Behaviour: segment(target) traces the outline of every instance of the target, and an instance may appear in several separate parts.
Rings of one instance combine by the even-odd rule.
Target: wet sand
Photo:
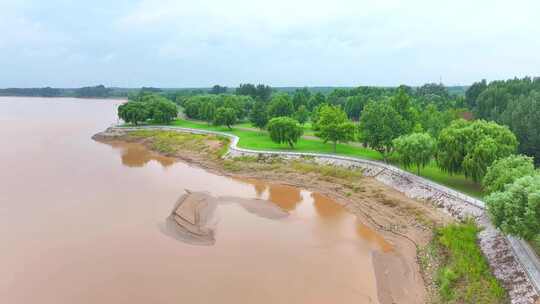
[[[0,265],[3,275],[0,281],[0,303],[307,303],[418,303],[423,301],[424,291],[414,263],[414,245],[402,238],[376,230],[371,223],[327,195],[291,186],[256,179],[234,178],[218,175],[189,164],[151,152],[136,143],[103,144],[90,140],[91,136],[115,122],[115,101],[25,98],[0,98],[0,135],[9,145],[0,150],[0,181],[2,188],[0,199],[0,238],[3,244]],[[184,189],[209,193],[220,201],[216,208],[218,217],[213,244],[202,246],[173,237],[162,228]],[[268,201],[286,213],[286,217],[264,217],[253,202],[257,199]]]

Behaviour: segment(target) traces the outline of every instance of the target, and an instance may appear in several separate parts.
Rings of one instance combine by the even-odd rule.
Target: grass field
[[[312,152],[333,154],[332,143],[326,143],[317,139],[300,139],[294,149],[290,149],[287,145],[272,142],[267,133],[263,131],[241,130],[237,128],[230,130],[226,127],[218,127],[205,123],[179,119],[172,122],[171,125],[182,127],[201,129],[230,133],[240,137],[238,147],[260,150],[271,150],[303,152]],[[462,175],[450,175],[438,168],[434,163],[432,163],[422,170],[420,175],[426,178],[472,196],[482,198],[482,192],[479,185],[467,179]],[[345,144],[337,144],[337,154],[341,155],[373,160],[382,160],[382,156],[379,152],[366,148]],[[248,122],[236,126],[244,128],[251,128]],[[413,173],[417,173],[412,168],[407,170]],[[305,128],[310,128],[310,124],[306,124]]]
[[[460,224],[452,224],[437,229],[433,243],[431,253],[439,261],[440,265],[436,277],[439,294],[443,303],[454,303],[489,304],[506,303],[506,294],[504,289],[493,275],[490,270],[489,266],[478,245],[477,235],[480,230],[472,221]]]

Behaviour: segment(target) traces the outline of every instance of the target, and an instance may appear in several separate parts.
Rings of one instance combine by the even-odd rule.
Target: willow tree
[[[448,127],[442,130],[439,136],[438,146],[437,161],[440,167],[451,174],[461,173],[475,181],[481,181],[485,175],[489,166],[498,159],[506,157],[515,153],[517,149],[518,143],[515,135],[505,126],[498,125],[497,123],[480,120],[472,122],[468,122],[464,120],[456,120]]]
[[[270,120],[267,127],[271,140],[277,143],[287,143],[292,149],[298,140],[303,134],[303,130],[297,121],[289,117],[277,117]]]
[[[416,166],[418,176],[420,173],[420,169],[423,168],[430,163],[434,156],[436,151],[436,142],[428,133],[414,133],[412,134],[399,137],[393,141],[395,151],[398,153],[398,157],[401,164],[408,168],[412,166]]]

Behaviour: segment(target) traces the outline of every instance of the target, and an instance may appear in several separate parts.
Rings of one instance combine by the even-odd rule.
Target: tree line
[[[482,182],[485,190],[489,194],[485,199],[494,224],[506,233],[516,235],[525,239],[532,239],[540,233],[540,172],[534,167],[540,163],[540,78],[523,77],[500,81],[494,81],[489,83],[485,80],[474,83],[466,92],[465,97],[467,105],[472,109],[475,117],[505,125],[516,135],[518,143],[517,151],[525,155],[513,155],[495,160],[487,170]],[[493,143],[484,142],[475,146],[478,151]],[[498,149],[507,149],[503,146]]]
[[[125,103],[118,107],[118,117],[127,123],[130,123],[136,125],[148,122],[166,124],[177,118],[178,114],[178,109],[176,104],[168,99],[155,93],[142,92],[137,95],[132,97]]]
[[[484,80],[474,83],[466,92],[466,102],[477,118],[493,121],[506,125],[515,133],[519,141],[519,152],[535,158],[537,165],[540,161],[540,77],[532,78],[526,77],[521,79],[517,78],[504,81],[495,81],[488,83]]]
[[[449,174],[462,174],[473,181],[481,183],[490,195],[486,200],[495,224],[505,232],[528,238],[538,230],[539,214],[540,183],[531,158],[516,154],[525,146],[520,140],[530,138],[515,135],[511,126],[497,119],[499,113],[505,113],[513,102],[509,99],[503,110],[500,105],[486,107],[485,103],[495,104],[492,97],[500,93],[489,93],[491,84],[483,88],[482,83],[471,86],[464,95],[451,94],[443,84],[427,84],[417,88],[402,86],[395,88],[360,87],[349,89],[338,88],[327,94],[311,92],[308,88],[301,88],[289,93],[277,91],[265,85],[242,84],[233,91],[219,85],[207,93],[175,95],[174,99],[188,118],[205,121],[209,124],[231,128],[238,122],[250,121],[251,125],[262,130],[266,129],[271,140],[294,148],[304,131],[304,124],[310,123],[315,136],[332,144],[335,152],[338,144],[356,141],[381,153],[385,161],[396,161],[407,167],[415,167],[418,175],[425,166],[433,164]],[[510,82],[511,88],[505,89],[520,96],[516,99],[529,106],[528,98],[536,98],[536,90],[529,88],[535,86],[537,81],[519,80],[521,81],[497,82],[496,90]],[[153,117],[152,106],[134,100],[127,103],[146,110],[143,121],[160,122],[160,117]],[[528,190],[532,195],[519,199],[515,196]],[[168,119],[172,119],[175,114],[172,110]],[[512,221],[507,217],[512,214]]]

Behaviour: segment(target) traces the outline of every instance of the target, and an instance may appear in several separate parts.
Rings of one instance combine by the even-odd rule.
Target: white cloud
[[[225,1],[122,0],[117,2],[98,1],[90,5],[55,0],[47,6],[51,11],[42,11],[42,2],[27,1],[0,12],[0,31],[7,33],[0,39],[0,55],[10,54],[23,65],[42,60],[43,54],[48,54],[49,64],[59,71],[54,84],[62,85],[63,81],[100,82],[116,85],[204,86],[216,83],[235,85],[241,82],[264,82],[276,85],[353,85],[357,84],[392,85],[401,83],[416,84],[438,80],[441,75],[449,84],[468,83],[483,78],[504,78],[538,73],[540,69],[540,16],[540,1],[527,0],[431,1],[426,0],[406,1],[337,0],[331,1],[284,0],[266,1],[231,0]],[[35,72],[35,82],[39,84],[40,74]],[[27,13],[40,4],[40,10]],[[69,66],[64,58],[71,58]],[[8,81],[17,81],[15,76]]]

